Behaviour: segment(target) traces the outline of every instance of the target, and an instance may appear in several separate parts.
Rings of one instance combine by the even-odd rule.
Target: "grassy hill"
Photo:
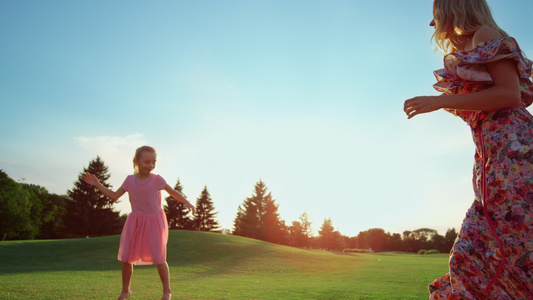
[[[171,231],[169,239],[167,259],[170,268],[173,299],[428,299],[427,285],[437,277],[447,273],[448,254],[421,256],[415,254],[397,253],[347,254],[293,248],[235,236],[203,232]],[[0,299],[116,299],[121,289],[121,264],[116,258],[120,236],[95,238],[63,240],[12,241],[0,242]],[[161,295],[161,286],[155,265],[134,267],[131,299],[159,299]]]

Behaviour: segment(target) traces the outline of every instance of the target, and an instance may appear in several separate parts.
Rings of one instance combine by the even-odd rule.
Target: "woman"
[[[485,0],[435,0],[431,25],[435,27],[434,38],[439,48],[445,52],[444,68],[435,72],[438,82],[434,87],[445,94],[441,96],[423,96],[405,100],[404,110],[409,118],[443,108],[466,121],[471,128],[476,148],[473,179],[475,199],[464,220],[451,253],[449,265],[450,273],[434,281],[429,287],[431,299],[533,299],[533,118],[525,108],[533,102],[533,84],[531,78],[532,62],[524,57],[516,41],[510,37],[495,23]]]

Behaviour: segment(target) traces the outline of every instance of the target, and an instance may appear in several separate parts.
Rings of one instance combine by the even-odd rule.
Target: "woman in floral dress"
[[[494,21],[485,0],[434,0],[434,18],[430,24],[435,27],[434,39],[441,50],[447,53],[444,58],[444,68],[435,72],[437,83],[433,86],[444,95],[416,97],[405,101],[404,110],[409,118],[443,108],[467,122],[471,129],[476,149],[473,176],[475,199],[464,220],[451,253],[449,264],[449,274],[434,281],[429,287],[431,299],[533,299],[533,117],[526,109],[533,101],[533,85],[531,77],[532,62],[525,57],[515,40],[507,35]]]

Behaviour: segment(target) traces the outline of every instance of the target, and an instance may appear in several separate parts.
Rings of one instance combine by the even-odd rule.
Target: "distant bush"
[[[427,250],[423,249],[419,250],[418,253],[419,255],[434,254],[440,254],[440,251],[436,249]]]
[[[343,249],[343,252],[358,253],[369,253],[371,252],[367,249]]]

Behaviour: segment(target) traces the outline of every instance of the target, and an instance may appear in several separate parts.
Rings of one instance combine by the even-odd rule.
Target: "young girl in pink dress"
[[[525,58],[516,41],[510,37],[495,23],[485,0],[435,0],[431,25],[435,27],[434,39],[439,47],[448,54],[444,57],[444,68],[435,72],[438,82],[434,87],[445,94],[438,96],[423,96],[405,100],[404,110],[409,118],[443,108],[464,120],[470,126],[476,149],[475,156],[473,180],[475,199],[464,220],[451,253],[448,274],[434,281],[429,287],[431,299],[533,299],[533,116],[524,108],[533,103],[532,62]]]
[[[163,299],[171,299],[171,294],[168,264],[166,262],[166,248],[168,237],[168,226],[166,216],[161,206],[161,196],[160,191],[164,190],[177,200],[184,203],[195,214],[195,207],[180,194],[169,186],[162,177],[151,173],[156,163],[156,152],[152,147],[144,146],[137,149],[133,161],[135,174],[128,176],[122,185],[116,192],[105,187],[100,183],[95,175],[88,173],[84,174],[83,178],[85,182],[95,187],[106,196],[115,201],[128,191],[132,211],[127,218],[123,228],[118,255],[118,259],[122,261],[122,277],[123,287],[122,292],[118,299],[126,299],[131,295],[130,284],[133,271],[133,264],[137,265],[156,264],[163,286]]]

